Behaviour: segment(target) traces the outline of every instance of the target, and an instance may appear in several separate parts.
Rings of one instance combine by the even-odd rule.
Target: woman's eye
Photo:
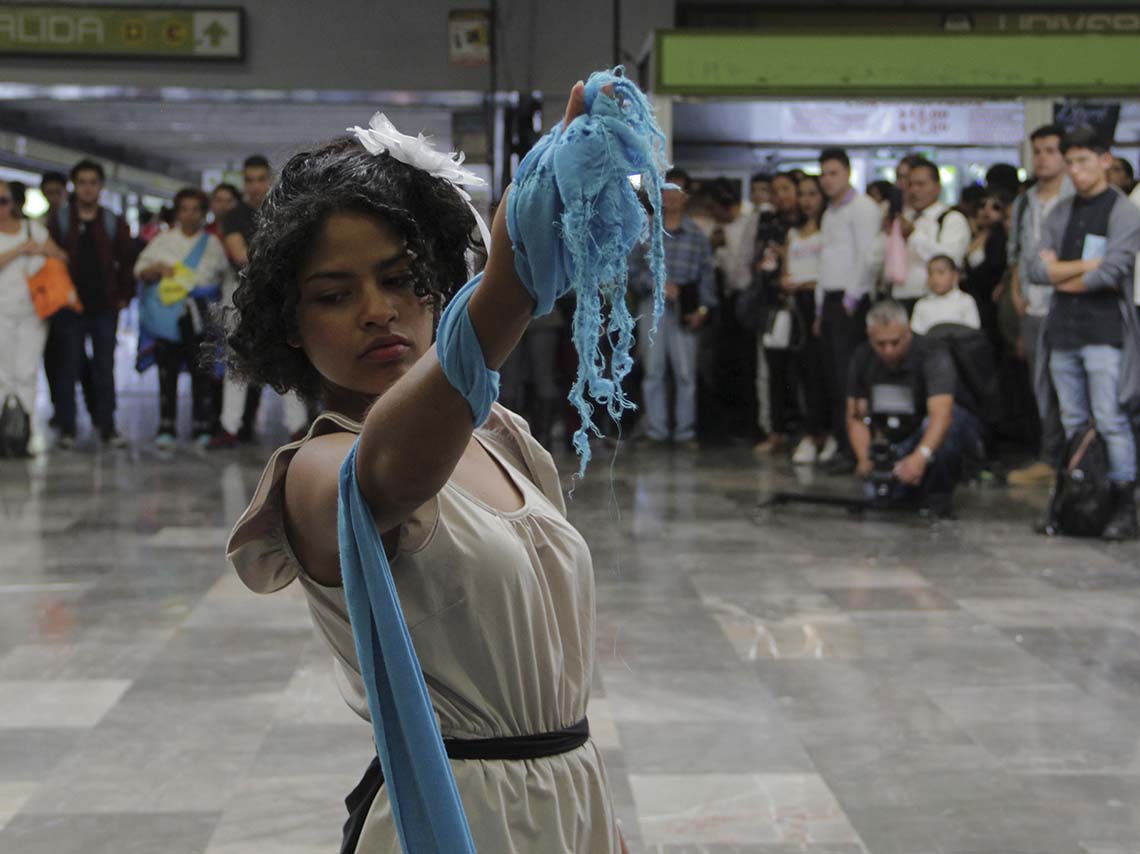
[[[383,286],[390,288],[405,288],[413,285],[415,280],[413,274],[409,271],[405,271],[400,273],[389,276],[382,279]]]
[[[347,292],[341,291],[323,293],[317,297],[316,301],[321,304],[330,305],[338,304],[348,297]]]

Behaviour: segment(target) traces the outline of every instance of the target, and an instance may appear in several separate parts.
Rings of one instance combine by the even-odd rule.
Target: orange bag
[[[28,287],[35,311],[40,319],[48,319],[63,308],[69,308],[78,313],[82,312],[82,305],[66,264],[60,260],[53,258],[45,258],[43,266],[36,274],[28,277]],[[28,235],[31,240],[30,225]]]

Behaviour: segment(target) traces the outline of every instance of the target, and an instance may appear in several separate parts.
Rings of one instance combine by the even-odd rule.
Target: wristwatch
[[[917,450],[922,457],[928,462],[933,458],[934,452],[931,448],[925,445],[920,445]]]

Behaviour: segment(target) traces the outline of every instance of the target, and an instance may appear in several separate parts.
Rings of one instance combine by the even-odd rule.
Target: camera
[[[870,455],[873,467],[869,479],[873,502],[881,507],[888,504],[897,481],[894,474],[895,465],[903,456],[902,445],[914,434],[920,423],[915,405],[913,389],[908,385],[875,384],[871,389],[868,415],[866,421],[871,433]]]

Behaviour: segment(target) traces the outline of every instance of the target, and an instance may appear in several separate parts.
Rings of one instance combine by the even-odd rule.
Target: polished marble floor
[[[590,717],[633,851],[682,854],[1129,854],[1140,851],[1140,546],[1035,539],[1028,526],[1044,495],[994,489],[963,494],[957,522],[855,516],[807,505],[765,510],[757,505],[778,488],[842,493],[848,483],[821,477],[811,484],[785,464],[757,465],[746,451],[664,452],[622,447],[611,467],[602,456],[574,492],[570,513],[592,545],[598,583],[597,676]],[[260,598],[244,590],[222,560],[223,539],[254,486],[269,445],[206,458],[186,448],[162,457],[147,446],[149,401],[122,400],[125,429],[136,441],[129,451],[82,450],[33,463],[0,462],[0,853],[5,854],[326,854],[337,849],[345,795],[369,761],[370,732],[342,704],[298,589]]]

